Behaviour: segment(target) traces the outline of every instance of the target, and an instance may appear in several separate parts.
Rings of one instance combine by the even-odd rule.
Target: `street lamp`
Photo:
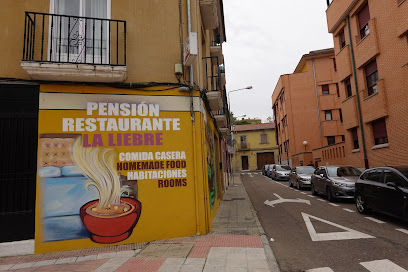
[[[252,86],[249,86],[247,87],[234,90],[228,92],[228,106],[230,102],[229,94],[232,92],[234,92],[247,89],[249,90],[253,88]]]

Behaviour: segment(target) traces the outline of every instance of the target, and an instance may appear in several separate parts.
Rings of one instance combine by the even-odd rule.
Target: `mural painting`
[[[67,94],[66,109],[56,109],[51,94],[40,93],[43,103],[40,107],[39,122],[37,219],[36,228],[36,245],[41,249],[37,252],[51,251],[49,243],[57,243],[58,248],[70,249],[92,247],[92,243],[101,245],[122,242],[136,242],[155,239],[156,234],[171,236],[180,231],[195,233],[195,222],[193,186],[189,186],[188,173],[191,169],[187,161],[191,148],[189,140],[180,143],[184,128],[189,126],[189,112],[185,114],[185,122],[182,113],[161,111],[161,106],[156,103],[145,103],[137,96],[128,95],[124,100],[134,102],[111,102],[102,95]],[[167,225],[167,232],[157,232],[163,225]],[[137,230],[140,223],[144,226]],[[186,207],[177,209],[181,205]]]

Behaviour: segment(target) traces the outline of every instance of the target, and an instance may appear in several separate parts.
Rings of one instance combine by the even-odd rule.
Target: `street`
[[[402,221],[376,213],[364,215],[358,213],[353,200],[330,203],[322,196],[313,196],[309,190],[297,190],[289,187],[287,181],[276,181],[264,176],[259,172],[249,172],[241,174],[242,181],[268,238],[272,249],[282,271],[287,272],[305,271],[316,272],[348,272],[352,271],[389,272],[393,271],[398,272],[408,271],[408,225]]]

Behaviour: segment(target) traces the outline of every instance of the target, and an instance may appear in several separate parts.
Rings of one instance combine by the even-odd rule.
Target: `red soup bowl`
[[[136,199],[121,197],[121,203],[127,203],[132,207],[129,211],[122,214],[110,215],[96,215],[88,212],[86,209],[97,204],[100,200],[94,200],[87,203],[80,208],[80,216],[84,225],[89,232],[91,240],[97,243],[107,244],[120,242],[126,239],[130,236],[140,217],[141,211],[141,203]]]

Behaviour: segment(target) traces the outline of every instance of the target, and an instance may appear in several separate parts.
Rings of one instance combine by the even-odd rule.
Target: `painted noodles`
[[[123,193],[128,193],[126,189],[121,187],[119,176],[115,170],[117,154],[113,148],[99,147],[90,147],[84,148],[82,145],[82,137],[78,137],[73,147],[73,156],[75,163],[80,169],[83,175],[89,179],[89,182],[85,185],[88,191],[90,190],[89,186],[93,185],[99,191],[99,201],[98,210],[100,210],[111,205],[120,205],[120,198]]]

